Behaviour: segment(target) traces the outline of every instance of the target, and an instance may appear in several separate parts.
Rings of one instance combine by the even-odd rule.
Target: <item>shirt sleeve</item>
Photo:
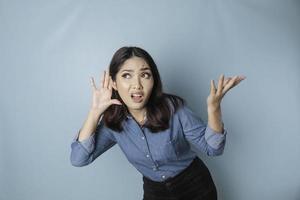
[[[112,134],[104,124],[103,120],[101,120],[96,129],[94,133],[91,134],[91,136],[82,141],[78,141],[78,138],[80,130],[78,131],[72,141],[71,146],[71,151],[70,160],[72,165],[77,167],[81,167],[89,164],[95,160],[98,157],[110,148],[116,144],[116,140]]]
[[[177,110],[180,122],[185,136],[188,142],[194,146],[198,150],[205,153],[210,156],[215,156],[223,154],[226,140],[227,130],[225,127],[223,133],[218,132],[214,131],[211,127],[193,112],[188,106],[185,105]]]

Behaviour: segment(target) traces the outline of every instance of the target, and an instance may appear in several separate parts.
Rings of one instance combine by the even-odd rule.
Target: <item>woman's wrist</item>
[[[98,121],[103,112],[103,111],[96,109],[91,108],[89,111],[88,116],[89,117],[97,121]]]

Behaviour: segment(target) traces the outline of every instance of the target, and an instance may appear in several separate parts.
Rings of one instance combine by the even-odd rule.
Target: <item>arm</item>
[[[78,141],[81,141],[80,142],[90,137],[92,133],[94,133],[95,130],[99,121],[99,117],[100,118],[102,119],[102,113],[104,112],[100,113],[99,111],[92,109],[91,108],[88,114],[87,118],[84,123],[82,128],[80,130],[79,134]]]
[[[223,134],[212,129],[208,123],[206,123],[191,110],[186,106],[184,106],[178,110],[179,119],[183,129],[184,135],[188,142],[194,146],[197,150],[206,154],[209,156],[215,156],[223,154],[227,134],[227,130],[225,128]]]
[[[95,160],[99,156],[110,148],[116,144],[115,138],[113,136],[109,131],[104,125],[102,118],[97,126],[93,120],[97,117],[95,117],[89,113],[89,115],[82,129],[77,133],[72,142],[71,147],[71,153],[70,160],[72,165],[77,167],[81,167],[89,164]],[[83,135],[81,140],[80,135]]]
[[[222,117],[221,108],[220,106],[216,107],[212,107],[208,106],[208,125],[216,132],[218,132],[222,134],[224,131],[224,125],[222,121]]]
[[[99,119],[103,112],[110,106],[114,104],[121,105],[123,104],[117,99],[111,99],[112,95],[112,89],[113,81],[110,75],[105,71],[104,71],[99,88],[97,88],[93,77],[90,78],[90,82],[92,87],[93,94],[92,103],[91,109],[85,122],[82,128],[76,136],[73,141],[71,145],[72,150],[71,153],[70,160],[73,166],[77,166],[79,167],[87,165],[94,161],[97,157],[113,146],[116,142],[114,136],[110,133],[109,129],[105,127],[102,118],[101,119],[99,125],[98,124]]]
[[[223,73],[219,76],[218,88],[215,87],[214,80],[210,80],[210,93],[208,97],[207,96],[208,114],[208,122],[209,126],[217,132],[223,133],[224,132],[223,123],[221,119],[221,102],[226,93],[232,88],[239,84],[239,83],[247,77],[243,76],[237,76],[225,78]]]

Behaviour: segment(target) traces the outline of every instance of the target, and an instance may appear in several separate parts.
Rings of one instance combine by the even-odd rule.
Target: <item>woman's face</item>
[[[116,75],[116,81],[113,82],[113,88],[118,91],[118,93],[130,112],[137,112],[142,111],[149,98],[151,94],[154,83],[154,81],[150,67],[143,58],[137,57],[132,57],[124,62],[120,69]]]

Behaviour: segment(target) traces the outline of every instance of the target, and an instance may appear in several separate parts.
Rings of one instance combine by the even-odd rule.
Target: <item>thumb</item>
[[[214,85],[214,80],[211,80],[210,83],[210,93],[214,94],[216,92],[215,83]]]
[[[115,99],[113,99],[110,101],[111,103],[112,104],[122,105],[122,104],[119,100]]]

